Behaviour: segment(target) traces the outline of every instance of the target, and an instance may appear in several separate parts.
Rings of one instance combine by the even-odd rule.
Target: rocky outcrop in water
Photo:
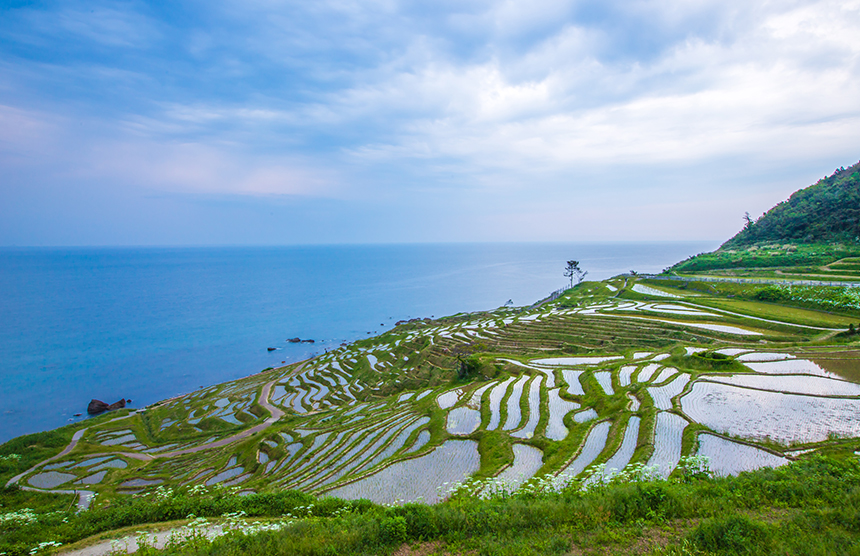
[[[126,400],[122,399],[112,404],[108,404],[100,400],[92,399],[88,405],[87,411],[89,415],[93,415],[108,411],[120,409],[126,407]]]

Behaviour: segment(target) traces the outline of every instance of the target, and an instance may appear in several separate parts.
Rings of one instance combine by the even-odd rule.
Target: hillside
[[[852,167],[838,169],[830,176],[822,179],[815,184],[795,192],[790,198],[778,204],[723,244],[722,249],[742,248],[761,243],[855,243],[860,241],[860,161]]]
[[[723,244],[722,249],[745,247],[763,242],[798,243],[856,243],[860,237],[860,162],[849,168],[840,168],[831,175],[820,180],[815,184],[795,192],[786,200],[775,206]]]
[[[666,270],[677,273],[744,268],[775,268],[800,269],[800,274],[826,272],[833,270],[858,270],[849,265],[835,268],[806,269],[801,267],[822,267],[841,260],[860,255],[860,162],[850,167],[837,169],[833,174],[806,188],[799,190],[754,221],[750,219],[743,229],[713,252],[700,254],[678,263]],[[856,261],[845,261],[852,264]]]
[[[47,433],[18,438],[0,447],[0,478],[9,485],[0,500],[0,553],[28,555],[44,541],[67,545],[125,527],[205,517],[236,522],[247,531],[259,531],[242,514],[275,519],[275,537],[284,550],[260,547],[256,553],[288,552],[291,541],[320,545],[293,552],[374,554],[394,551],[400,541],[429,541],[439,553],[566,553],[579,547],[641,554],[649,535],[660,545],[679,546],[687,539],[706,550],[724,527],[740,527],[753,536],[764,531],[777,543],[782,526],[815,535],[818,528],[794,523],[810,503],[832,508],[853,507],[855,451],[860,450],[860,371],[857,367],[858,336],[846,329],[856,317],[744,300],[700,284],[617,277],[608,281],[583,283],[552,302],[530,308],[512,308],[404,323],[377,337],[364,339],[313,359],[200,390],[135,412],[127,409]],[[756,468],[787,468],[786,475],[761,475],[739,481],[695,478],[714,483],[688,487],[692,472],[705,462],[715,474],[728,477]],[[827,501],[798,498],[793,490],[812,480],[829,484]],[[558,514],[536,536],[523,531],[533,525],[516,516]],[[838,537],[854,541],[859,534],[834,516],[827,517]],[[775,476],[788,481],[779,495],[776,499],[767,483]],[[690,505],[691,489],[713,496],[703,505]],[[440,502],[453,493],[454,499],[432,509],[404,502]],[[770,515],[771,504],[794,505],[789,513]],[[87,510],[70,511],[76,501],[87,508],[89,491],[98,494]],[[341,535],[339,551],[324,542],[329,534]],[[742,484],[754,506],[733,497]],[[619,486],[582,498],[605,481]],[[660,536],[666,523],[678,534]],[[772,403],[775,398],[791,400],[785,407]],[[716,515],[715,508],[737,508]]]

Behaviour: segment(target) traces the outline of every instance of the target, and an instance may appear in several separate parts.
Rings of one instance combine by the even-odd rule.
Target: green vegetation
[[[500,489],[485,497],[467,495],[465,490],[447,502],[433,506],[410,504],[397,507],[378,506],[364,501],[316,500],[297,492],[236,497],[222,491],[160,491],[148,499],[127,499],[101,510],[76,514],[62,511],[31,517],[23,516],[2,521],[3,540],[0,549],[10,555],[27,554],[32,543],[48,541],[70,543],[94,533],[138,523],[169,520],[174,527],[193,519],[199,529],[202,517],[216,518],[227,514],[236,530],[210,542],[199,537],[175,544],[162,552],[167,554],[270,555],[352,555],[389,554],[413,548],[421,553],[452,554],[466,553],[515,555],[588,554],[791,554],[795,555],[860,554],[860,465],[856,457],[842,458],[813,456],[786,467],[762,470],[735,477],[711,478],[698,472],[694,461],[681,476],[669,481],[631,475],[583,491],[576,486],[510,493]],[[231,519],[230,515],[269,519],[269,531],[259,532],[258,521]]]
[[[267,371],[238,381],[214,386],[153,406],[132,416],[125,411],[91,420],[77,447],[48,468],[29,473],[19,484],[31,486],[34,476],[67,475],[59,489],[88,480],[87,488],[99,493],[91,510],[75,513],[75,498],[7,488],[0,497],[5,520],[0,549],[10,555],[50,550],[49,542],[66,544],[128,528],[233,516],[247,533],[172,547],[173,552],[386,553],[416,542],[420,551],[500,553],[634,552],[634,546],[664,553],[738,553],[742,545],[760,552],[788,550],[783,531],[798,526],[802,539],[810,509],[840,508],[833,500],[794,500],[791,506],[771,497],[767,480],[738,498],[737,485],[748,485],[751,478],[692,479],[688,469],[680,465],[666,481],[640,476],[634,489],[651,502],[617,500],[631,495],[630,472],[582,491],[582,480],[625,449],[631,469],[643,469],[660,451],[658,415],[669,413],[685,418],[679,399],[700,376],[751,372],[741,361],[718,350],[727,346],[784,350],[817,349],[815,360],[846,377],[854,377],[855,309],[847,303],[830,303],[830,312],[785,306],[786,302],[822,307],[822,300],[799,299],[798,290],[765,285],[629,278],[579,284],[554,301],[526,310],[514,308],[404,323],[380,337],[365,339],[305,363]],[[433,454],[452,439],[473,443],[479,460],[470,473],[475,480],[489,481],[479,496],[461,492],[440,505],[381,506],[332,498],[355,481],[373,480],[380,470]],[[19,438],[0,447],[0,473],[7,479],[60,452],[80,425]],[[518,443],[538,450],[541,460],[523,490],[513,492],[492,482],[510,466],[519,466],[514,449]],[[860,445],[855,439],[834,436],[800,444],[834,454],[824,468],[844,469]],[[605,444],[577,478],[563,471],[580,456],[597,422],[606,424]],[[691,421],[674,445],[682,457],[695,456],[705,426]],[[452,412],[468,410],[478,415],[473,431],[457,434],[448,431]],[[771,438],[725,437],[781,455],[788,446]],[[272,403],[286,414],[254,435],[234,437],[268,417]],[[826,519],[834,538],[853,539],[856,532],[828,513]],[[535,368],[535,360],[575,358],[557,368]],[[579,364],[577,357],[614,356],[600,365]],[[624,447],[633,418],[639,419],[633,446]],[[206,449],[219,440],[230,441],[221,449]],[[772,478],[787,470],[756,472]],[[533,400],[529,396],[533,384],[542,384]],[[531,421],[531,433],[519,433]]]
[[[669,280],[647,280],[642,282],[665,288],[674,288],[683,293],[699,293],[694,303],[730,310],[736,310],[754,316],[816,326],[847,326],[853,320],[860,316],[860,288],[849,287],[792,285],[699,281]],[[810,309],[814,311],[803,311],[798,308]]]
[[[795,192],[789,199],[775,206],[754,222],[749,221],[743,230],[723,245],[724,249],[752,245],[759,242],[792,241],[805,243],[836,242],[856,243],[860,237],[860,162],[847,169],[841,168],[813,185]]]
[[[802,276],[809,278],[845,280],[860,277],[860,267],[855,259],[860,255],[860,162],[851,167],[839,169],[832,175],[811,186],[796,192],[787,200],[780,203],[756,220],[747,217],[747,222],[743,229],[714,252],[700,254],[678,263],[666,270],[677,273],[685,273],[744,268],[768,269],[779,268],[782,274],[792,273],[796,279]]]
[[[675,273],[694,273],[713,270],[738,269],[770,269],[777,270],[783,275],[791,273],[799,277],[814,275],[823,280],[858,279],[856,268],[848,270],[838,264],[834,267],[827,266],[849,257],[860,256],[860,244],[822,243],[801,244],[786,240],[786,242],[764,242],[746,246],[727,247],[725,245],[718,250],[710,253],[704,253],[691,257],[672,266],[667,271]],[[780,275],[770,274],[762,277],[777,277]]]

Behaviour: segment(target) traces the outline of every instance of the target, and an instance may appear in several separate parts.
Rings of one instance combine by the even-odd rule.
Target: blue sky
[[[685,0],[400,2],[395,0],[143,2],[5,2],[0,6],[0,245],[155,245],[466,241],[720,240],[740,230],[744,211],[758,215],[795,190],[860,159],[860,1],[781,2]]]

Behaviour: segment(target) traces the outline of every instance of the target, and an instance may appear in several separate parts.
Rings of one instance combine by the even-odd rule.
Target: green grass
[[[302,516],[287,519],[291,524],[279,531],[248,535],[238,532],[211,541],[172,546],[162,554],[262,555],[354,555],[391,554],[409,545],[440,554],[641,554],[739,554],[860,555],[860,465],[856,457],[843,455],[838,457],[814,456],[783,468],[762,470],[722,479],[682,477],[669,481],[618,481],[585,491],[576,486],[558,491],[530,491],[487,499],[459,496],[435,506],[409,504],[399,507],[384,507],[360,501],[318,500],[296,492],[238,497],[216,491],[196,496],[180,489],[154,499],[127,499],[97,511],[74,514],[61,511],[38,516],[34,523],[4,523],[0,549],[9,555],[28,554],[30,546],[48,539],[67,544],[110,530],[143,523],[170,522],[190,515],[214,517],[241,510],[254,517]]]
[[[695,300],[695,304],[745,314],[756,317],[765,318],[803,325],[836,328],[845,328],[852,323],[857,323],[857,319],[824,311],[794,307],[779,304],[739,299],[732,299],[709,297],[703,297]]]
[[[205,479],[224,469],[232,456],[253,476],[240,486],[278,497],[282,487],[315,477],[317,463],[289,479],[284,474],[323,452],[346,427],[370,430],[393,415],[408,411],[409,419],[427,416],[431,422],[413,431],[403,447],[390,458],[377,463],[371,472],[398,460],[423,428],[431,432],[430,442],[419,452],[405,457],[418,457],[451,438],[446,429],[447,410],[439,409],[434,396],[445,389],[464,387],[463,405],[486,380],[501,381],[510,376],[538,376],[539,372],[497,361],[507,357],[528,364],[531,359],[577,355],[624,354],[626,358],[584,369],[581,382],[585,393],[571,399],[613,423],[606,448],[595,463],[603,462],[619,448],[631,414],[641,417],[638,442],[631,462],[645,463],[651,455],[657,411],[643,383],[621,387],[617,375],[613,377],[614,395],[606,395],[594,377],[596,370],[617,374],[621,365],[645,365],[631,361],[634,350],[673,354],[662,363],[692,374],[747,371],[738,361],[701,355],[685,356],[684,346],[703,346],[713,350],[728,346],[746,346],[761,350],[782,349],[848,369],[859,356],[845,345],[860,340],[851,336],[826,338],[828,332],[754,320],[755,316],[799,325],[841,327],[858,320],[852,316],[758,300],[762,285],[642,280],[662,290],[677,293],[680,299],[654,297],[630,291],[637,278],[613,280],[620,292],[610,292],[602,283],[586,282],[533,312],[511,309],[403,324],[377,338],[368,338],[307,363],[318,375],[303,375],[301,389],[327,381],[333,393],[340,388],[325,368],[337,358],[350,383],[364,386],[354,396],[371,406],[347,417],[350,407],[343,396],[306,414],[289,413],[267,430],[224,448],[149,462],[128,459],[128,469],[110,471],[104,484],[93,487],[101,493],[89,520],[78,522],[83,533],[102,532],[130,524],[186,518],[178,512],[194,506],[200,515],[217,516],[219,511],[246,511],[248,502],[230,501],[229,490],[220,491],[218,503],[194,501],[180,485],[206,468],[213,471]],[[784,511],[784,503],[739,506],[732,493],[720,492],[747,521],[719,521],[733,513],[708,513],[705,502],[683,503],[685,511],[633,519],[626,513],[616,514],[599,493],[513,496],[510,502],[455,500],[433,509],[420,509],[425,517],[465,508],[476,512],[454,529],[436,528],[432,536],[414,535],[409,515],[358,503],[337,506],[350,515],[341,518],[319,515],[296,526],[311,536],[298,544],[270,535],[301,553],[313,554],[314,527],[344,541],[344,554],[383,553],[397,549],[391,538],[419,544],[435,542],[446,551],[480,553],[564,553],[571,550],[614,552],[653,539],[657,550],[704,550],[721,553],[709,540],[724,534],[746,539],[762,522],[767,527],[795,526],[799,509],[775,525],[767,516],[771,506]],[[256,402],[263,383],[273,379],[290,380],[291,367],[269,371],[161,404],[132,418],[105,425],[117,413],[86,422],[92,428],[69,459],[118,450],[96,443],[96,431],[130,429],[149,446],[227,436],[259,422],[268,415]],[[541,389],[541,415],[533,438],[525,442],[543,451],[542,473],[556,473],[578,452],[593,422],[580,424],[567,414],[568,437],[558,442],[546,438],[548,391]],[[20,457],[0,460],[0,474],[9,477],[58,452],[70,440],[75,426],[18,439],[0,447],[0,455],[17,453]],[[482,425],[469,438],[478,442],[481,460],[477,478],[490,478],[513,461],[512,442],[521,442],[502,430],[488,431],[490,387],[482,396]],[[703,310],[723,309],[739,314],[710,317],[675,315],[657,311],[615,312],[613,317],[571,313],[564,310],[604,302],[623,302],[624,298],[670,304],[696,305]],[[544,504],[578,514],[588,498],[591,510],[608,518],[585,518],[586,527],[566,518],[527,529],[530,521],[518,521],[505,512],[540,511]],[[137,499],[118,494],[116,485],[125,479],[158,476],[173,493],[164,501]],[[195,431],[186,420],[204,415],[221,398],[254,402],[240,417],[241,426],[210,417],[196,424],[203,432]],[[440,326],[473,323],[487,319],[496,320],[495,334],[463,340],[425,333]],[[305,446],[279,474],[265,474],[256,454],[263,451],[275,460],[286,455],[286,445],[298,441]],[[69,497],[42,497],[8,499],[9,507],[42,507],[45,514],[57,514]],[[681,322],[715,322],[760,330],[764,336],[743,336],[686,327]],[[831,439],[817,446],[842,458],[860,445],[852,439]],[[678,496],[704,496],[708,489],[690,491],[687,482],[659,483],[659,488]],[[697,433],[708,429],[694,423],[684,430],[682,455],[694,452]],[[436,390],[421,400],[397,401],[401,392]],[[204,548],[228,555],[236,548],[224,539]],[[358,346],[376,350],[380,368],[372,369]],[[511,526],[469,529],[487,516]],[[627,392],[637,394],[642,406],[635,414],[628,410]],[[320,434],[330,434],[318,453],[311,454],[307,449]],[[500,428],[505,422],[512,383],[501,402]],[[528,410],[527,383],[519,402],[524,424]],[[56,524],[63,532],[57,542],[73,542],[76,534]],[[570,399],[559,369],[554,371],[563,398]],[[542,320],[529,322],[516,319],[540,311]],[[728,479],[713,482],[710,489],[739,484]],[[666,536],[659,531],[670,524],[681,532]],[[786,546],[777,534],[767,550]],[[340,478],[342,482],[369,474],[369,470]],[[16,536],[19,548],[36,537]],[[457,377],[461,359],[467,363],[465,377]],[[181,420],[161,431],[163,419]],[[499,323],[503,318],[515,318],[507,327]],[[295,429],[311,430],[301,439]],[[267,511],[250,515],[280,517]],[[348,425],[358,414],[366,420]],[[407,522],[404,534],[399,517]]]
[[[821,243],[817,244],[791,244],[789,249],[783,247],[789,244],[775,244],[767,242],[746,248],[722,249],[709,253],[700,254],[678,263],[668,269],[679,273],[721,269],[822,266],[860,253],[860,247],[854,245],[832,244]]]

